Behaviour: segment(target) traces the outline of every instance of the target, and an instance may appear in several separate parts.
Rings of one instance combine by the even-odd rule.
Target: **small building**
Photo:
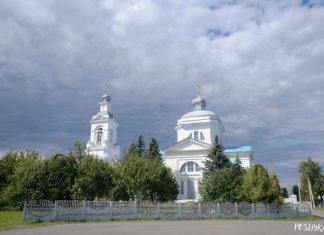
[[[107,91],[102,97],[102,99],[99,103],[100,109],[98,113],[92,117],[90,122],[91,126],[90,139],[87,144],[87,152],[101,159],[109,161],[115,160],[119,158],[120,154],[120,147],[117,143],[117,130],[118,124],[115,120],[113,115],[111,112],[111,98],[109,94],[108,95],[108,88]]]
[[[200,197],[199,192],[199,184],[202,179],[202,169],[207,158],[206,157],[212,147],[216,134],[221,142],[222,140],[222,136],[225,131],[224,127],[219,117],[213,112],[206,109],[207,104],[205,100],[201,98],[200,95],[192,101],[193,106],[193,110],[182,116],[177,122],[175,129],[177,132],[177,142],[173,145],[165,150],[165,162],[166,166],[170,167],[174,173],[178,184],[180,193],[176,199],[183,201],[198,201]],[[225,154],[233,163],[238,156],[244,168],[250,168],[253,157],[251,146],[242,146],[238,147],[233,147],[225,148]]]

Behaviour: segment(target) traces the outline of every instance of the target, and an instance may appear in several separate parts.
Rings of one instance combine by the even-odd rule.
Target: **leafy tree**
[[[285,187],[281,189],[281,196],[284,198],[288,198],[289,197],[288,192],[288,191]]]
[[[162,160],[160,151],[158,142],[157,141],[153,136],[150,141],[149,146],[147,150],[147,157],[150,158],[157,158],[161,160]]]
[[[302,199],[306,201],[309,200],[309,194],[308,179],[309,179],[313,194],[314,198],[314,200],[317,204],[321,201],[317,198],[322,196],[324,193],[324,176],[323,178],[321,167],[319,163],[314,161],[310,158],[306,160],[301,162],[299,166],[299,171],[301,174],[300,180],[301,182],[301,189]]]
[[[113,175],[113,170],[111,166],[106,162],[102,160],[89,155],[81,160],[78,169],[78,177],[75,181],[74,185],[72,187],[72,195],[73,199],[77,199],[79,200],[84,199],[89,200],[93,200],[96,198],[106,198],[108,197],[113,186],[113,181],[112,183]]]
[[[276,173],[272,172],[269,178],[269,184],[268,199],[268,203],[273,203],[282,204],[283,202],[283,198],[281,194],[281,190],[278,177]]]
[[[216,171],[231,166],[231,163],[229,159],[225,156],[224,149],[223,145],[219,142],[218,137],[217,135],[216,135],[214,143],[210,151],[207,156],[207,160],[205,162],[205,168],[203,169],[204,171],[203,173],[204,177],[207,177]]]
[[[78,166],[77,159],[72,156],[67,156],[60,154],[55,154],[54,156],[48,159],[43,160],[42,165],[43,171],[42,169],[42,174],[46,180],[43,181],[47,186],[45,197],[46,199],[55,200],[68,200],[72,199],[71,194],[72,187],[77,177],[78,170]]]
[[[201,196],[202,194],[203,201],[230,202],[239,202],[244,200],[242,190],[243,177],[245,170],[241,167],[239,158],[237,158],[235,163],[233,164],[231,168],[223,168],[211,173],[208,177],[204,178],[200,188]]]
[[[17,152],[9,152],[1,158],[0,159],[0,193],[9,183],[9,179],[10,177],[13,173],[19,161],[19,156]]]
[[[293,185],[292,188],[291,193],[296,195],[297,197],[298,203],[300,201],[299,196],[299,189],[298,185]]]
[[[246,173],[244,177],[243,186],[243,192],[245,197],[248,202],[261,202],[268,203],[269,201],[268,193],[269,187],[269,176],[267,171],[262,165],[258,164],[257,164],[253,166],[246,172]]]
[[[178,193],[178,187],[172,171],[168,168],[158,159],[151,159],[143,158],[137,155],[133,156],[126,156],[120,163],[116,170],[116,173],[118,180],[115,184],[117,188],[112,190],[114,200],[121,200],[119,199],[128,200],[141,200],[162,201],[175,200]]]
[[[12,173],[9,177],[6,186],[1,193],[0,204],[1,207],[22,208],[23,202],[25,200],[37,200],[45,198],[45,193],[47,189],[47,185],[43,182],[47,179],[42,173],[43,166],[40,155],[36,152],[32,150],[26,150],[18,153],[17,164],[14,168]]]
[[[81,142],[77,140],[77,141],[74,142],[73,146],[69,151],[69,152],[68,156],[76,158],[78,162],[82,160],[87,154],[86,153],[86,145],[85,143],[81,143]]]

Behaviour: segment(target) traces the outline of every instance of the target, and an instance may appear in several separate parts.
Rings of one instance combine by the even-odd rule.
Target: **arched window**
[[[201,132],[200,133],[200,140],[203,141],[205,140],[204,134]]]
[[[96,140],[97,146],[101,146],[102,142],[102,139],[103,129],[100,127],[97,132],[97,136]]]
[[[200,172],[201,170],[200,166],[197,163],[190,161],[186,163],[181,167],[180,173],[181,172]]]

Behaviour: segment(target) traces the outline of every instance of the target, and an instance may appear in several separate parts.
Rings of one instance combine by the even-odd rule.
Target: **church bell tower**
[[[91,126],[90,140],[87,144],[87,149],[88,153],[97,157],[101,159],[109,161],[114,160],[118,158],[120,154],[120,148],[117,144],[117,131],[118,123],[114,120],[114,116],[111,112],[111,98],[108,92],[108,86],[106,92],[102,97],[101,101],[99,103],[100,111],[94,116],[93,116],[90,122]]]

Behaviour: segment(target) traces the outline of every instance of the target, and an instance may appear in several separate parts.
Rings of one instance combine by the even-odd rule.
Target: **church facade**
[[[199,190],[199,184],[202,179],[202,169],[207,158],[206,157],[212,146],[216,135],[217,135],[220,141],[222,141],[222,136],[225,131],[224,127],[219,117],[213,112],[206,109],[206,101],[199,96],[192,101],[193,106],[193,110],[182,116],[177,122],[175,129],[177,132],[177,143],[168,148],[164,152],[164,158],[166,166],[170,167],[174,173],[178,184],[180,192],[177,199],[181,201],[197,201],[200,199]],[[225,148],[225,153],[232,163],[238,156],[244,168],[249,168],[253,157],[252,152],[252,148],[249,146],[241,146],[239,147]]]
[[[99,112],[93,116],[90,122],[91,126],[90,139],[87,144],[87,152],[99,158],[104,160],[111,161],[118,159],[120,155],[120,148],[117,143],[117,132],[118,124],[115,120],[113,115],[111,112],[111,98],[109,94],[107,88],[107,92],[103,95],[101,100],[99,103]]]

